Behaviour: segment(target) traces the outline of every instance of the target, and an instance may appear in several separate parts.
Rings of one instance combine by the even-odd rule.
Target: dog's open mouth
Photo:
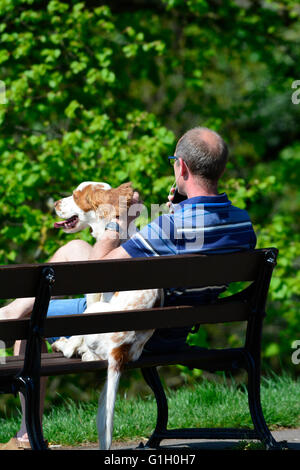
[[[54,227],[57,228],[71,229],[75,227],[79,219],[77,215],[74,215],[68,219],[60,222],[56,222],[54,223]]]

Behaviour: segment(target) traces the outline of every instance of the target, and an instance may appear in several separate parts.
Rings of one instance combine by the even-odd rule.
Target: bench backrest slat
[[[97,292],[107,292],[123,290],[132,290],[148,288],[171,287],[198,287],[212,285],[221,285],[232,282],[241,281],[254,281],[257,277],[264,258],[263,250],[210,255],[166,256],[162,257],[114,260],[107,260],[72,263],[61,263],[49,264],[0,266],[0,298],[5,299],[20,297],[30,297],[35,296],[41,272],[44,266],[53,266],[55,270],[55,284],[52,291],[52,295],[72,295]]]
[[[117,312],[88,314],[51,317],[46,319],[43,337],[69,336],[79,334],[102,333],[118,331],[124,331],[187,326],[195,324],[207,324],[228,322],[247,321],[251,312],[248,304],[242,301],[226,299],[223,299],[214,304],[208,304],[193,307],[185,306],[168,307],[142,310],[137,310]],[[28,332],[29,320],[15,320],[14,322],[1,320],[1,340],[22,339],[26,339]]]

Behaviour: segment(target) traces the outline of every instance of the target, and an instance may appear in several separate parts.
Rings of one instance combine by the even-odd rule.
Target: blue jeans
[[[186,339],[190,331],[190,327],[180,327],[182,328],[161,329],[157,329],[145,345],[145,351],[158,352],[175,352],[184,349],[186,346]],[[86,297],[70,299],[57,299],[51,300],[49,306],[47,314],[48,317],[54,316],[82,314],[86,308]],[[189,299],[182,297],[181,302],[177,299],[165,299],[164,305],[168,306],[184,304],[184,305],[188,304],[193,305],[201,303],[201,298],[193,299]],[[51,344],[60,338],[56,337],[57,338],[47,338],[47,341]],[[202,302],[204,301],[204,295],[203,297]]]
[[[48,310],[47,317],[59,316],[64,315],[70,315],[81,314],[85,311],[86,307],[86,297],[70,299],[55,299],[50,301]],[[60,338],[58,337],[54,338],[47,338],[47,341],[51,344]]]
[[[85,311],[86,307],[86,299],[84,296],[83,298],[67,299],[55,299],[50,301],[48,310],[47,317],[59,316],[64,315],[72,315],[81,314]],[[145,350],[161,352],[166,350],[170,351],[170,341],[165,342],[155,337],[156,335],[154,334],[145,346]],[[176,349],[178,349],[178,342],[176,342],[175,338],[172,338],[171,345]],[[60,338],[58,337],[54,337],[46,339],[51,344]],[[150,341],[149,347],[146,347]]]

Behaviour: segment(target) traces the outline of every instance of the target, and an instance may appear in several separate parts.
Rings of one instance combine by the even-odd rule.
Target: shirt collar
[[[215,205],[230,206],[231,202],[228,198],[226,193],[224,193],[214,196],[198,196],[187,199],[177,204],[177,208],[182,208],[187,205],[196,204]]]

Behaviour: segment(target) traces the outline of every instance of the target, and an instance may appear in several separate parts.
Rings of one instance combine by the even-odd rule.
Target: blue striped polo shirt
[[[201,253],[205,254],[230,252],[235,251],[253,249],[256,244],[256,238],[249,215],[246,211],[233,206],[227,195],[225,193],[215,196],[202,196],[190,198],[176,205],[173,214],[162,214],[135,234],[126,242],[122,246],[132,258],[195,253]]]
[[[216,196],[202,196],[190,198],[176,205],[173,214],[162,214],[135,234],[126,242],[122,246],[132,258],[199,253],[208,254],[238,251],[253,249],[256,244],[256,238],[250,218],[246,211],[233,206],[225,193],[224,193]],[[192,304],[209,301],[214,299],[229,286],[208,286],[200,289],[165,289],[165,305],[172,305],[182,303],[188,303]]]
[[[206,254],[230,252],[253,249],[256,244],[256,238],[251,221],[247,212],[232,205],[225,193],[215,196],[201,196],[188,199],[176,205],[173,214],[162,214],[141,230],[137,232],[126,242],[122,246],[131,257],[151,257],[155,256],[200,253]],[[214,301],[220,293],[225,291],[228,286],[209,286],[193,289],[184,289],[177,287],[164,290],[165,295],[164,306],[181,305],[192,305],[210,302]],[[185,346],[186,337],[191,330],[190,326],[185,328],[157,329],[144,348],[155,351],[176,351]]]

